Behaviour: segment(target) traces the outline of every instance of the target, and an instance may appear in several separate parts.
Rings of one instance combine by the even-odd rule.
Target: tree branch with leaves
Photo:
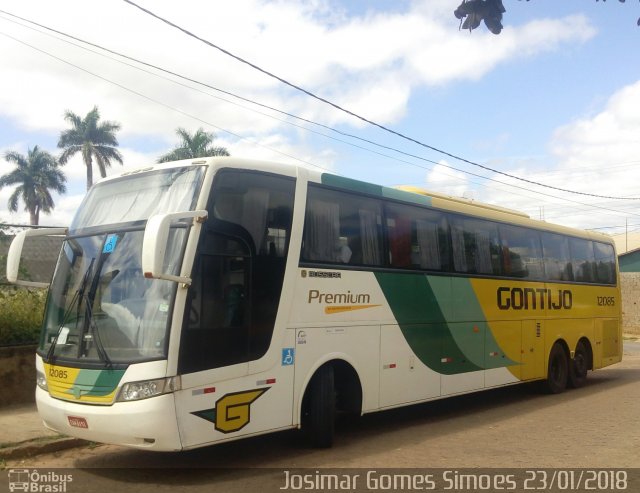
[[[57,146],[63,150],[59,160],[61,164],[66,164],[70,158],[80,152],[87,170],[87,190],[93,185],[93,160],[95,159],[101,177],[106,177],[106,169],[111,166],[113,160],[123,165],[123,158],[117,148],[118,142],[115,134],[120,128],[120,124],[112,121],[106,121],[100,122],[99,110],[96,106],[83,118],[68,110],[65,113],[64,118],[72,126],[68,130],[62,131]]]
[[[504,6],[502,0],[463,0],[461,4],[454,10],[454,16],[460,20],[460,29],[467,29],[471,31],[477,28],[483,20],[485,25],[490,32],[497,35],[502,31],[503,27],[502,23],[503,15],[506,11]],[[621,3],[625,3],[625,0],[617,0]],[[640,27],[640,17],[637,22]],[[606,2],[606,0],[601,1]]]
[[[4,156],[6,161],[15,165],[15,169],[4,175],[0,176],[0,188],[17,185],[9,198],[8,207],[11,212],[17,212],[20,199],[25,205],[25,209],[29,212],[31,225],[38,225],[40,212],[50,213],[55,206],[51,192],[66,193],[66,177],[60,169],[60,164],[53,155],[36,146],[32,149],[28,149],[27,157],[15,151],[7,151]]]
[[[171,151],[159,157],[157,162],[161,163],[179,160],[188,159],[217,156],[228,156],[230,155],[227,149],[223,147],[212,146],[215,138],[214,133],[204,131],[204,129],[199,128],[195,133],[191,134],[183,128],[177,128],[176,133],[180,139],[178,145]]]

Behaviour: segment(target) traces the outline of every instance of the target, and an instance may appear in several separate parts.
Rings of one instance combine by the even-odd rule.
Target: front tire
[[[563,392],[566,388],[569,376],[569,364],[567,356],[561,344],[555,343],[550,352],[549,357],[547,377],[544,387],[547,393],[556,394]]]
[[[303,404],[302,429],[309,445],[315,448],[328,448],[333,445],[335,426],[336,404],[336,398],[334,380],[334,368],[330,365],[324,365],[318,369],[312,378],[307,389]]]
[[[590,360],[588,348],[583,341],[579,341],[574,352],[574,358],[570,361],[569,384],[572,388],[578,388],[583,386],[587,379],[587,375],[590,364]]]

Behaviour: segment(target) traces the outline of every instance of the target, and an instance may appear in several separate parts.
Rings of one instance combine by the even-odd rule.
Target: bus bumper
[[[157,451],[176,451],[182,449],[176,418],[174,397],[171,393],[143,400],[128,402],[120,402],[107,406],[80,404],[52,398],[47,391],[37,388],[36,393],[37,408],[45,426],[60,433],[95,442],[106,443]]]

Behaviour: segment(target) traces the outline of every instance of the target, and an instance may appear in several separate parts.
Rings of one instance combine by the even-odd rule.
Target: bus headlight
[[[42,372],[38,371],[36,371],[36,376],[37,386],[43,390],[48,392],[48,386],[47,381],[45,376]]]
[[[174,377],[127,383],[123,385],[118,395],[117,402],[125,402],[145,399],[179,390],[181,386],[180,377]]]

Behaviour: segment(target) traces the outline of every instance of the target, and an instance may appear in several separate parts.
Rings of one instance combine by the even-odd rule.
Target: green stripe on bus
[[[502,352],[493,335],[471,286],[467,279],[409,274],[385,273],[375,273],[376,277],[398,324],[411,349],[422,362],[431,369],[446,375],[458,374],[490,368],[506,367],[517,363],[507,358],[496,360],[485,356],[492,352]],[[450,322],[454,309],[457,317],[462,322],[454,323]]]
[[[486,369],[504,367],[519,364],[505,357],[498,360],[494,358],[486,358],[490,353],[504,353],[491,331],[490,323],[486,323],[486,317],[479,301],[469,280],[464,278],[450,277],[450,292],[452,307],[456,314],[455,319],[461,321],[462,331],[456,330],[452,331],[454,338],[463,352],[474,362]],[[480,339],[470,336],[469,327],[471,327],[474,335],[480,335]],[[432,284],[436,277],[429,277]],[[434,290],[438,299],[438,290]]]
[[[326,173],[322,173],[321,180],[323,184],[334,187],[381,197],[382,195],[382,186],[347,178],[340,176]]]
[[[449,327],[441,306],[426,276],[424,275],[385,273],[375,273],[378,281],[397,322],[408,344],[421,362],[433,370],[443,374],[450,375],[481,370],[482,366],[473,363],[461,350],[454,338]]]
[[[430,197],[410,192],[395,189],[343,177],[331,174],[323,173],[321,177],[322,184],[351,191],[362,193],[379,197],[393,199],[425,206],[431,206],[432,202]]]
[[[82,369],[74,383],[74,387],[80,387],[82,390],[82,395],[93,396],[103,396],[111,394],[116,388],[120,382],[126,370],[96,370]]]

